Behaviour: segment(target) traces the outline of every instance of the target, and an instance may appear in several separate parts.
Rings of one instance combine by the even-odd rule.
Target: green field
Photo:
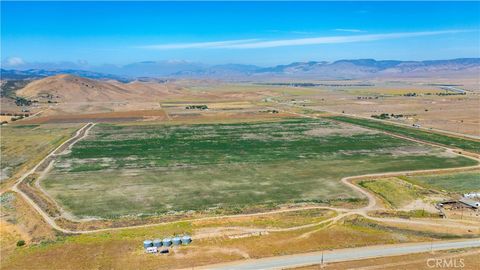
[[[447,153],[441,149],[410,142],[361,128],[319,119],[288,119],[282,122],[181,125],[117,125],[103,124],[95,126],[88,137],[75,145],[70,153],[60,158],[51,174],[41,183],[68,210],[80,217],[90,216],[111,217],[142,214],[151,215],[175,211],[202,210],[214,208],[241,210],[246,207],[258,205],[275,205],[279,203],[312,202],[327,202],[332,200],[358,198],[357,194],[339,182],[341,177],[368,173],[463,166],[476,164],[472,160]]]
[[[451,192],[480,192],[480,171],[472,171],[468,172],[464,172],[445,174],[428,175],[422,176],[408,177],[408,180],[430,188],[445,190]]]
[[[407,136],[412,138],[430,142],[450,147],[454,147],[462,149],[473,152],[480,153],[480,141],[471,140],[450,136],[445,135],[437,133],[429,132],[418,129],[401,126],[373,120],[362,119],[343,116],[333,116],[328,118],[330,118],[335,120],[358,125],[383,131],[389,132],[400,135]]]

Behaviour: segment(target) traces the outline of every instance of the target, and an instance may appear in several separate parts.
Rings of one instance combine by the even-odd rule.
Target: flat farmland
[[[360,199],[362,196],[340,183],[340,179],[345,176],[394,171],[443,168],[475,165],[475,161],[449,153],[441,149],[407,141],[359,127],[323,119],[296,119],[271,122],[181,125],[145,124],[98,124],[92,129],[87,138],[74,145],[70,153],[59,157],[52,172],[41,182],[45,189],[68,211],[78,217],[94,217],[113,218],[128,215],[152,215],[191,210],[224,210],[232,212],[240,212],[250,207],[307,202],[327,203],[340,200]]]
[[[480,173],[479,169],[474,171],[462,172],[442,174],[415,176],[408,177],[407,180],[430,188],[434,188],[444,190],[451,192],[480,192]]]

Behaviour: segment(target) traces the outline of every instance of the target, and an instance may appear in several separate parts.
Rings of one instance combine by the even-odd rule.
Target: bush
[[[18,247],[23,246],[26,244],[24,240],[20,240],[16,242],[18,243],[16,244]]]

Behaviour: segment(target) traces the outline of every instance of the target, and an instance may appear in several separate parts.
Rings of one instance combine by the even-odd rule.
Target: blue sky
[[[2,2],[1,17],[1,50],[3,66],[14,67],[36,62],[73,62],[81,65],[124,64],[141,61],[183,60],[213,64],[232,63],[255,64],[264,66],[289,63],[296,61],[352,59],[364,58],[410,60],[443,59],[480,56],[480,2],[271,2],[50,2]]]

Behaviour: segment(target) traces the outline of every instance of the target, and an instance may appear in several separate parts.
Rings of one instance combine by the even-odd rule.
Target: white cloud
[[[149,49],[167,50],[172,49],[203,48],[207,48],[212,49],[216,48],[225,49],[244,49],[267,48],[293,46],[298,46],[324,44],[350,43],[359,42],[377,41],[378,40],[406,38],[448,34],[452,34],[464,32],[470,32],[475,30],[447,30],[445,31],[434,31],[412,32],[401,32],[395,33],[373,34],[353,35],[341,36],[327,36],[308,38],[287,39],[279,40],[268,40],[268,41],[256,39],[230,40],[224,41],[188,43],[183,43],[165,44],[141,46],[140,48]],[[355,29],[349,29],[350,31]]]
[[[9,66],[17,66],[25,64],[25,63],[22,58],[18,57],[11,57],[6,60],[6,64]]]
[[[248,43],[259,41],[256,39],[244,39],[242,40],[236,40],[220,41],[208,42],[186,43],[182,43],[164,44],[152,45],[142,46],[139,48],[150,49],[165,50],[172,49],[176,49],[199,48],[213,48],[223,46]]]
[[[356,33],[365,32],[365,31],[358,29],[350,29],[338,28],[333,30],[336,30],[334,31],[345,32],[349,32]]]
[[[463,30],[451,30],[447,31],[436,31],[414,32],[394,33],[361,35],[339,36],[332,36],[309,38],[267,41],[253,42],[248,43],[217,46],[221,48],[249,49],[258,48],[269,48],[276,47],[295,46],[324,44],[349,43],[358,42],[363,42],[381,40],[390,39],[405,38],[426,36],[446,34],[452,34],[466,31]]]

